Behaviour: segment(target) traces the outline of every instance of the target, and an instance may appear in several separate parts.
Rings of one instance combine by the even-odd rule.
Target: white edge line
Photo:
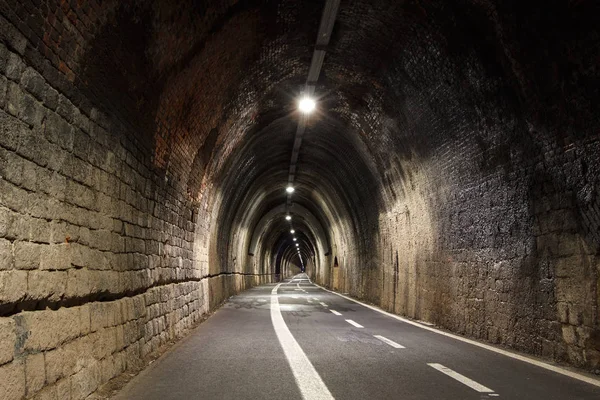
[[[391,346],[392,347],[399,349],[404,349],[405,347],[383,336],[379,335],[373,335],[374,337]]]
[[[494,352],[514,359],[552,371],[595,386],[600,387],[600,380],[593,378],[556,366],[518,354],[498,348],[450,333],[433,328],[394,314],[385,311],[374,306],[369,305],[352,298],[330,290],[323,287],[315,283],[313,284],[322,289],[329,292],[373,310],[408,324],[448,337]]]
[[[350,319],[346,319],[346,323],[347,322],[352,325],[356,327],[357,328],[364,328],[363,326]]]
[[[483,393],[494,393],[495,391],[467,377],[441,364],[435,363],[428,363],[429,366],[465,385],[478,392]]]

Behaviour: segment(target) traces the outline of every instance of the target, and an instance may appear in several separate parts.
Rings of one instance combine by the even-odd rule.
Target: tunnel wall
[[[204,207],[190,194],[188,182],[180,178],[175,164],[170,169],[163,164],[168,155],[156,141],[169,125],[158,131],[135,117],[144,113],[131,108],[132,100],[106,83],[120,76],[105,76],[106,82],[85,71],[80,61],[101,50],[84,47],[93,44],[92,36],[110,19],[116,3],[107,1],[102,8],[95,3],[37,5],[32,2],[12,1],[1,5],[0,30],[0,236],[0,399],[28,398],[51,399],[82,399],[125,370],[139,366],[148,355],[185,334],[230,295],[255,284],[270,281],[270,276],[255,277],[250,269],[208,266],[212,222],[211,197],[206,193]]]
[[[258,283],[271,281],[277,236],[290,231],[284,220],[265,231],[257,256],[247,254],[252,232],[264,214],[285,202],[285,185],[298,117],[294,101],[307,76],[322,5],[322,1],[167,1],[38,2],[0,1],[0,329],[0,398],[83,398],[101,384],[189,328],[230,295]],[[324,237],[307,240],[321,254],[317,241],[331,241],[331,255],[315,254],[305,265],[316,281],[406,316],[430,321],[450,330],[587,368],[597,367],[600,350],[598,304],[599,163],[597,70],[587,61],[597,59],[597,28],[589,23],[591,2],[541,2],[352,0],[342,2],[320,80],[318,112],[310,119],[300,153],[293,201],[310,210],[326,231]],[[299,271],[293,256],[284,259],[283,271]],[[103,351],[89,350],[98,342]]]
[[[369,192],[382,194],[380,199],[353,205],[372,217],[358,227],[356,234],[370,244],[363,248],[335,233],[335,253],[339,261],[340,290],[399,314],[428,321],[455,332],[593,370],[600,365],[599,260],[599,153],[597,90],[588,88],[599,81],[588,52],[598,35],[586,14],[584,3],[580,10],[558,3],[503,6],[496,2],[463,2],[456,6],[431,2],[401,14],[390,11],[391,3],[364,5],[354,2],[341,10],[337,43],[324,70],[328,77],[334,75],[341,92],[338,105],[351,104],[343,118],[349,121],[345,134],[361,136],[375,161],[378,187]],[[360,15],[371,12],[381,30],[363,42],[351,39],[354,24],[364,23]],[[376,76],[377,84],[355,78],[366,71]],[[324,273],[315,278],[333,287],[331,278]],[[330,230],[343,232],[338,221],[332,221]],[[379,60],[378,71],[369,70],[374,59]],[[352,66],[342,62],[348,59],[356,60]],[[589,2],[588,14],[596,10]]]

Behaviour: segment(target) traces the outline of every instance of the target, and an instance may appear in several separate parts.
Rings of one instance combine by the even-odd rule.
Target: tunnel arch
[[[314,236],[318,241],[321,247],[324,251],[324,255],[328,255],[331,251],[329,235],[327,234],[321,223],[309,210],[298,204],[294,204],[288,209],[284,203],[266,213],[260,220],[253,231],[248,252],[250,255],[254,255],[259,240],[261,236],[265,232],[268,225],[275,217],[280,217],[289,214],[292,216],[292,221],[295,221],[295,217],[299,217],[306,221],[306,226],[312,231]],[[290,228],[292,225],[290,222]]]
[[[82,376],[97,376],[97,366],[104,362],[116,368],[89,382],[92,391],[131,364],[179,338],[232,295],[255,285],[274,282],[278,256],[288,273],[301,264],[283,221],[265,221],[270,212],[286,202],[285,189],[299,116],[296,102],[306,85],[313,51],[326,51],[320,77],[314,84],[318,105],[308,121],[297,163],[291,206],[309,217],[299,219],[301,250],[311,280],[401,315],[430,322],[453,332],[588,369],[600,366],[600,170],[599,69],[599,4],[593,1],[391,0],[349,0],[341,2],[329,45],[314,47],[324,2],[319,0],[179,1],[155,0],[38,2],[6,0],[0,13],[0,326],[8,332],[0,368],[19,370],[39,353],[71,355],[74,344],[91,340],[101,332],[121,332],[132,341],[103,358],[86,351],[65,362],[64,375],[51,384],[40,367],[36,379],[49,392]],[[48,339],[47,348],[36,348],[35,337]]]

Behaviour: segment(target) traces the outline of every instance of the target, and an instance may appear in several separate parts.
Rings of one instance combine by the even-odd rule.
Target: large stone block
[[[66,297],[85,297],[91,293],[90,271],[85,268],[80,269],[71,269],[68,271],[67,286],[65,294]]]
[[[26,393],[28,397],[30,397],[37,392],[42,389],[45,383],[46,378],[45,369],[45,361],[43,353],[37,353],[27,357],[25,363],[26,385]]]
[[[90,365],[94,362],[92,355],[93,349],[93,341],[88,337],[83,337],[70,342],[67,344],[54,350],[48,351],[45,354],[46,381],[50,384],[74,374]]]
[[[71,395],[73,399],[84,399],[96,390],[100,383],[101,372],[98,363],[95,362],[88,367],[83,369],[71,377]]]
[[[44,93],[47,87],[44,79],[37,71],[32,68],[26,68],[21,77],[21,83],[26,90],[34,96],[40,101],[44,99]]]
[[[21,400],[25,395],[26,390],[25,381],[25,376],[24,363],[21,361],[16,361],[0,367],[0,399],[5,400]]]
[[[9,241],[4,239],[0,239],[0,270],[7,270],[13,268],[13,264],[12,243]],[[0,224],[2,223],[0,220]]]
[[[23,299],[27,289],[27,271],[8,270],[10,271],[0,271],[0,304],[5,303],[13,303]]]
[[[11,318],[0,318],[0,365],[12,361],[14,356],[16,340],[15,321]]]
[[[48,299],[50,301],[59,301],[65,294],[67,279],[67,271],[53,271],[35,270],[28,272],[28,287],[27,298],[34,300]]]
[[[26,312],[16,316],[17,322],[27,333],[24,345],[25,350],[34,351],[40,351],[52,349],[78,337],[81,331],[80,326],[80,314],[78,306],[77,307],[63,308],[56,311],[49,310]]]
[[[61,232],[59,234],[53,233],[50,235],[57,236],[57,240],[63,239],[63,243],[55,244],[45,247],[41,255],[40,264],[40,269],[65,270],[71,268],[72,245],[64,242],[63,236],[69,234]]]
[[[563,325],[562,328],[562,336],[566,344],[573,345],[577,343],[577,339],[575,327],[570,325]]]
[[[16,118],[8,114],[4,111],[0,109],[0,144],[10,150],[16,150],[23,137],[29,134],[28,131],[29,131],[28,127]]]
[[[8,81],[6,77],[1,75],[0,76],[0,108],[4,108],[6,102],[6,98],[8,85]]]
[[[27,94],[17,85],[11,82],[8,87],[7,98],[7,109],[10,114],[17,117],[30,126],[35,127],[39,127],[45,115],[45,108],[31,96]]]
[[[9,52],[7,61],[6,66],[6,75],[8,79],[15,80],[19,80],[25,68],[25,65],[22,60],[20,56],[14,53]]]
[[[89,303],[79,307],[79,308],[80,317],[79,315],[80,322],[81,335],[86,335],[90,333],[91,331],[91,316],[90,305]]]
[[[30,270],[39,268],[41,251],[42,245],[35,243],[20,241],[16,241],[14,244],[14,265],[16,269]]]

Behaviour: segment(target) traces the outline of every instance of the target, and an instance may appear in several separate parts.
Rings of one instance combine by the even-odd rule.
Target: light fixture
[[[314,100],[307,96],[305,96],[299,100],[299,110],[304,113],[307,114],[311,113],[316,108],[316,104]]]
[[[295,232],[294,228],[293,230],[292,228],[290,231],[291,234],[294,234]]]
[[[290,194],[294,192],[295,188],[293,186],[289,186],[286,188],[286,192]]]
[[[293,238],[294,243],[296,241],[298,240],[295,238]]]
[[[291,215],[286,215],[285,219],[289,221],[292,219]]]

